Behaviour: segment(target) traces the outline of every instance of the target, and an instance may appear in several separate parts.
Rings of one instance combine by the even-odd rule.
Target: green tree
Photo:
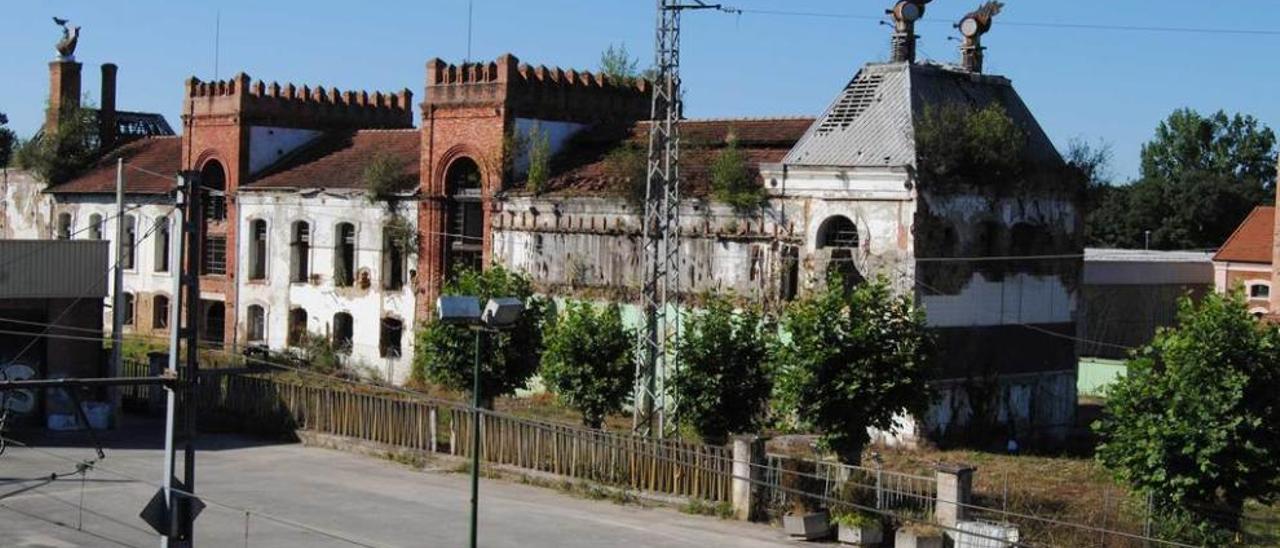
[[[1140,491],[1153,494],[1158,509],[1168,521],[1198,524],[1199,541],[1218,544],[1214,533],[1222,529],[1238,531],[1237,520],[1221,518],[1239,514],[1248,498],[1266,503],[1280,498],[1280,389],[1280,331],[1253,319],[1241,294],[1223,295],[1210,293],[1198,305],[1186,297],[1179,303],[1178,326],[1160,331],[1151,344],[1134,353],[1127,363],[1127,374],[1109,388],[1105,414],[1094,426],[1102,441],[1096,452],[1097,459],[1120,479]]]
[[[1145,246],[1149,230],[1151,247],[1158,249],[1192,249],[1220,247],[1254,206],[1271,202],[1274,192],[1276,141],[1273,131],[1246,115],[1229,116],[1222,112],[1205,117],[1187,108],[1175,112],[1157,127],[1154,138],[1143,147],[1141,177],[1128,185],[1093,187],[1087,200],[1086,239],[1089,245],[1133,248]]]
[[[1028,138],[1025,130],[1017,125],[1000,104],[993,103],[981,108],[955,103],[935,107],[927,106],[915,129],[921,175],[933,181],[959,179],[974,181],[1002,180],[1020,176],[1026,166],[1025,150]]]
[[[59,127],[53,131],[46,132],[28,140],[19,148],[15,159],[20,167],[32,171],[49,185],[56,185],[67,181],[78,175],[98,157],[99,151],[97,147],[98,125],[94,109],[86,107],[66,108],[61,114]]]
[[[16,135],[10,128],[4,127],[8,122],[8,118],[4,113],[0,112],[0,168],[8,167],[17,139]]]
[[[862,448],[869,442],[868,428],[892,429],[895,417],[905,413],[919,417],[927,409],[932,396],[927,384],[931,374],[932,339],[926,330],[924,315],[909,295],[895,295],[884,277],[848,289],[839,279],[830,279],[826,289],[790,304],[781,319],[781,336],[770,355],[778,374],[775,403],[780,418],[789,416],[799,427],[818,430],[821,441],[847,463],[858,463]]]
[[[678,399],[678,417],[681,422],[692,427],[705,442],[715,444],[725,443],[729,434],[753,432],[761,427],[767,412],[767,405],[773,386],[773,377],[768,360],[768,351],[775,325],[765,321],[757,310],[751,308],[735,311],[732,303],[726,297],[712,297],[703,310],[687,312],[677,346],[681,366],[672,379]]]
[[[570,302],[545,331],[541,374],[545,382],[565,403],[581,412],[585,426],[599,429],[607,415],[621,411],[632,390],[635,370],[633,352],[636,337],[634,332],[624,327],[620,307],[616,303],[598,308],[587,302]]]
[[[631,56],[624,43],[617,46],[610,44],[606,50],[601,54],[599,65],[599,71],[611,81],[622,82],[630,82],[640,77],[639,68],[639,60]]]
[[[731,136],[726,145],[716,156],[709,168],[711,176],[712,190],[715,199],[730,205],[735,209],[741,211],[749,211],[759,207],[764,197],[764,190],[756,181],[748,166],[748,159],[745,152],[740,149],[736,138]]]
[[[529,164],[527,176],[529,190],[536,194],[540,194],[546,190],[546,185],[550,178],[552,153],[549,136],[536,122],[529,132],[527,150]]]
[[[444,285],[443,295],[478,296],[482,303],[493,297],[515,297],[525,302],[525,309],[516,325],[497,333],[486,333],[483,338],[480,366],[480,402],[491,409],[494,397],[513,394],[517,389],[524,387],[536,371],[542,354],[542,328],[547,308],[546,300],[535,295],[529,277],[496,264],[485,271],[460,270]],[[417,352],[415,356],[413,374],[415,380],[432,382],[459,391],[471,391],[474,353],[474,333],[466,327],[446,324],[433,320],[421,325],[416,334]]]

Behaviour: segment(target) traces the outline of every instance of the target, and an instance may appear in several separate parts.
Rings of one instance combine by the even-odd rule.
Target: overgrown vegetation
[[[716,156],[709,167],[713,196],[717,200],[730,205],[735,209],[741,211],[750,211],[759,207],[764,198],[764,188],[756,183],[754,175],[750,171],[746,153],[739,148],[737,139],[731,135],[725,146]]]
[[[388,152],[378,152],[371,159],[362,172],[362,181],[367,189],[370,201],[374,203],[386,203],[389,209],[394,211],[398,202],[406,191],[411,190],[415,182],[407,173],[405,169],[405,162]]]
[[[499,264],[482,271],[464,269],[454,273],[443,288],[442,295],[473,296],[480,298],[482,303],[494,297],[514,297],[524,302],[525,308],[518,321],[512,328],[496,333],[485,333],[482,339],[480,358],[480,401],[489,409],[495,397],[511,394],[524,387],[537,370],[542,356],[542,330],[547,308],[546,300],[534,294],[532,283],[528,275],[508,270]],[[471,392],[475,336],[467,327],[445,324],[432,320],[422,325],[416,333],[416,349],[412,376],[419,381],[429,381],[460,392]]]
[[[704,310],[687,312],[678,346],[681,366],[672,379],[678,399],[680,421],[693,428],[706,443],[719,445],[726,443],[729,434],[757,432],[767,417],[769,397],[773,388],[773,376],[766,356],[776,327],[764,319],[755,308],[736,310],[728,298],[714,295],[706,302]]]
[[[634,377],[634,356],[635,332],[624,327],[620,306],[615,303],[598,307],[588,302],[567,302],[563,311],[546,327],[541,374],[544,381],[566,404],[582,413],[583,424],[588,427],[599,429],[607,415],[621,412],[631,393]]]
[[[49,185],[56,185],[70,180],[79,174],[98,158],[98,122],[94,110],[88,105],[82,107],[67,107],[60,113],[58,129],[45,132],[22,143],[14,158],[18,166],[33,172]]]
[[[1028,169],[1025,153],[1028,139],[1025,130],[1017,125],[1001,105],[995,102],[979,109],[966,104],[950,103],[939,106],[927,106],[915,129],[915,135],[920,173],[922,178],[934,183],[959,182],[974,184],[990,181],[1006,181],[1022,177]]]
[[[905,414],[921,416],[930,403],[930,392],[926,385],[931,373],[932,340],[926,329],[923,311],[915,306],[910,295],[895,295],[886,279],[878,278],[848,289],[839,279],[830,280],[826,288],[789,305],[781,320],[783,336],[770,356],[778,373],[774,404],[780,418],[806,429],[820,433],[820,441],[844,462],[857,464],[863,447],[869,442],[868,428],[893,429],[895,417]]]
[[[648,167],[647,152],[637,145],[630,142],[625,142],[611,150],[605,155],[604,167],[607,175],[615,184],[614,190],[625,197],[629,203],[635,206],[644,204],[646,197],[647,173]]]
[[[398,213],[390,216],[389,220],[383,225],[384,235],[388,244],[405,256],[412,254],[416,254],[419,248],[419,234],[416,227],[406,218]]]
[[[1127,364],[1128,372],[1110,387],[1105,415],[1094,427],[1104,442],[1097,448],[1097,458],[1121,480],[1140,492],[1153,494],[1156,507],[1169,529],[1187,528],[1178,537],[1219,546],[1240,530],[1239,518],[1250,498],[1267,504],[1280,499],[1280,470],[1274,465],[1280,458],[1280,336],[1280,331],[1254,320],[1242,295],[1209,293],[1197,304],[1188,297],[1180,301],[1177,327],[1162,330],[1149,345],[1134,354]]]
[[[527,139],[527,154],[529,163],[527,172],[528,190],[536,195],[545,192],[547,183],[550,179],[552,152],[548,133],[535,123],[529,132]]]
[[[8,123],[8,117],[2,112],[0,112],[0,168],[8,167],[11,159],[14,147],[17,143],[17,136],[10,128],[5,127]]]
[[[624,42],[616,47],[612,44],[601,54],[598,71],[607,77],[610,81],[622,83],[630,83],[642,76],[639,71],[639,60],[631,56]]]

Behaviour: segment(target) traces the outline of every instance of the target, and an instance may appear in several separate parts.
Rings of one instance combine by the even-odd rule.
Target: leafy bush
[[[715,444],[725,444],[728,434],[754,432],[762,425],[773,386],[772,373],[768,366],[767,355],[773,328],[754,308],[735,312],[733,305],[725,297],[712,297],[702,312],[688,312],[678,345],[681,367],[672,378],[678,396],[678,417],[681,422],[692,427],[705,442]]]
[[[401,193],[412,189],[415,182],[406,172],[404,161],[386,152],[377,152],[365,167],[362,173],[362,181],[369,192],[369,198],[371,202],[388,202],[393,208]]]
[[[783,334],[770,354],[778,375],[775,403],[779,416],[789,416],[801,427],[817,429],[821,442],[847,463],[858,463],[861,450],[869,441],[868,428],[892,429],[895,417],[908,412],[919,417],[930,403],[930,392],[926,385],[931,373],[932,338],[927,333],[923,312],[914,306],[910,295],[894,295],[886,279],[880,278],[848,289],[838,280],[831,280],[825,289],[790,304],[780,321]]]
[[[545,331],[541,374],[548,386],[567,404],[582,413],[584,426],[599,428],[607,415],[620,412],[632,390],[634,374],[634,354],[635,332],[624,327],[620,307],[616,303],[600,308],[585,302],[570,302]]]
[[[525,309],[517,323],[511,328],[498,333],[485,334],[482,343],[480,370],[481,402],[491,408],[493,398],[511,394],[524,386],[537,370],[543,349],[541,333],[547,306],[545,300],[534,295],[532,284],[528,276],[495,265],[484,271],[465,269],[458,272],[445,284],[442,295],[478,296],[482,303],[493,297],[513,297],[525,302]],[[416,335],[416,351],[412,376],[419,381],[430,381],[453,390],[469,392],[472,388],[472,375],[475,339],[472,331],[465,327],[445,324],[432,320],[421,326]]]
[[[56,130],[47,132],[24,142],[14,158],[19,166],[35,173],[49,185],[56,185],[70,180],[78,175],[98,157],[99,151],[97,146],[98,128],[97,116],[91,108],[69,108],[61,113],[59,126]]]
[[[1024,154],[1028,138],[1025,130],[1016,124],[1000,104],[993,103],[980,109],[968,105],[953,103],[938,107],[928,106],[915,128],[919,164],[922,175],[934,179],[968,178],[975,183],[987,180],[999,180],[1020,175],[1024,168]]]
[[[757,184],[749,168],[747,155],[739,148],[737,139],[731,137],[724,149],[718,153],[709,168],[711,177],[712,191],[715,199],[730,205],[738,210],[749,211],[759,207],[764,198],[764,189]]]
[[[419,234],[416,228],[410,221],[400,214],[393,214],[384,225],[384,236],[389,244],[405,255],[416,254],[419,248]]]
[[[615,182],[615,190],[624,196],[632,205],[644,204],[646,197],[647,174],[648,166],[647,152],[634,143],[626,142],[608,152],[605,158],[604,166],[607,176]]]
[[[1169,523],[1188,522],[1197,533],[1188,540],[1213,543],[1225,531],[1239,531],[1239,516],[1246,501],[1252,498],[1265,504],[1280,499],[1280,470],[1274,465],[1280,458],[1280,343],[1280,331],[1253,319],[1241,294],[1223,295],[1210,293],[1197,305],[1188,297],[1179,302],[1178,326],[1160,331],[1149,345],[1136,352],[1127,363],[1127,373],[1109,388],[1105,416],[1093,426],[1103,440],[1096,452],[1098,460],[1136,490],[1152,494],[1158,510]]]
[[[549,137],[546,131],[535,124],[530,131],[528,138],[528,156],[529,164],[527,176],[529,190],[537,195],[545,191],[546,184],[550,178],[550,163],[552,154]]]

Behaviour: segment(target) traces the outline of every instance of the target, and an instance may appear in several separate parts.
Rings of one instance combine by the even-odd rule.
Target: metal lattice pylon
[[[682,112],[679,70],[680,62],[680,15],[685,9],[721,9],[720,5],[709,5],[697,0],[693,3],[682,3],[678,0],[658,0],[655,70],[649,139],[645,206],[642,232],[643,266],[641,308],[643,327],[640,331],[636,373],[634,428],[640,434],[662,436],[673,430],[676,424],[671,416],[675,396],[666,382],[678,368],[674,345],[678,332],[681,263],[679,225],[680,189],[680,120]]]

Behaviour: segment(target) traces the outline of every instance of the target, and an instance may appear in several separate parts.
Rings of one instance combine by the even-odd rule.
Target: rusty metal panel
[[[0,299],[25,298],[105,298],[108,293],[109,259],[108,240],[0,240]]]

